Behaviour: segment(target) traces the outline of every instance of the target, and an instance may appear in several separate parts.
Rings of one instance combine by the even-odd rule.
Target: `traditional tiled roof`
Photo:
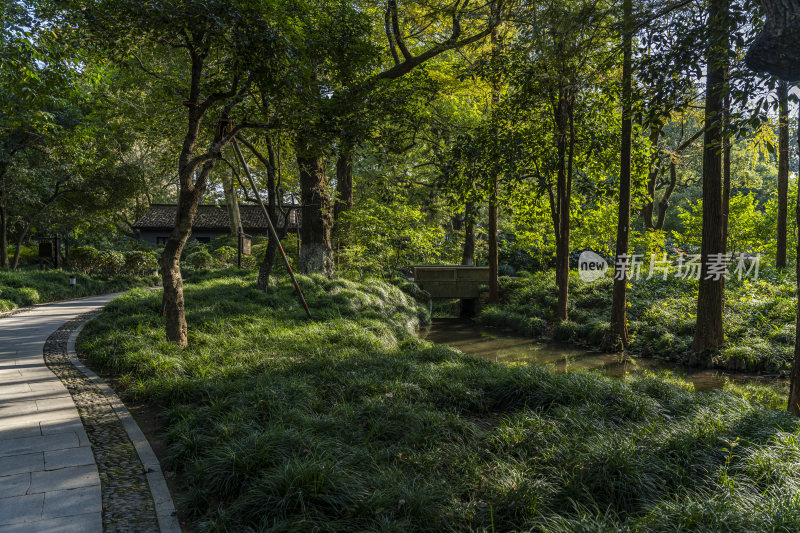
[[[173,204],[151,204],[148,210],[132,225],[135,229],[148,231],[171,231],[174,227],[177,206]],[[192,229],[194,232],[207,231],[230,231],[230,220],[227,208],[223,205],[199,205]],[[245,205],[239,204],[239,208],[243,229],[247,233],[266,233],[268,230],[265,216],[260,205]],[[294,227],[296,209],[290,214],[290,227]]]

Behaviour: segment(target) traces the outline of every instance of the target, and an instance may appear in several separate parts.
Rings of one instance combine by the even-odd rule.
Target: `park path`
[[[71,532],[92,533],[119,529],[145,531],[159,531],[154,500],[148,488],[149,472],[161,473],[157,463],[144,468],[139,460],[142,444],[153,454],[140,432],[138,439],[125,429],[135,423],[116,397],[98,378],[84,375],[66,349],[84,315],[100,309],[117,295],[104,295],[42,305],[0,320],[0,532]],[[140,486],[139,500],[127,494],[130,484]],[[122,524],[128,518],[135,523]]]

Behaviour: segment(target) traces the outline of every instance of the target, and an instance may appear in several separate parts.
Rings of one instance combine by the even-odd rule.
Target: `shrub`
[[[38,247],[34,246],[25,246],[23,245],[20,250],[19,263],[21,265],[33,265],[37,264],[39,260],[38,251]],[[10,255],[15,254],[15,250],[10,250]]]
[[[188,260],[188,257],[201,250],[206,251],[208,250],[208,247],[204,244],[200,242],[195,239],[190,239],[185,245],[181,253],[181,260]]]
[[[553,338],[556,340],[563,341],[570,340],[576,331],[576,323],[569,320],[564,320],[554,326],[553,331]]]
[[[222,266],[233,264],[235,262],[237,255],[237,249],[230,246],[225,245],[213,251],[213,258]]]
[[[103,272],[110,276],[116,276],[121,272],[125,265],[125,257],[122,252],[116,251],[106,251],[101,253],[100,265]]]
[[[158,267],[158,260],[151,252],[135,250],[133,251],[124,252],[124,267],[127,272],[134,274],[142,274]]]
[[[212,252],[212,256],[214,251],[219,249],[225,247],[236,249],[238,245],[238,237],[233,235],[223,235],[213,239],[208,243],[207,248]]]
[[[191,267],[198,268],[208,268],[212,266],[213,262],[213,258],[209,252],[205,249],[201,249],[194,252],[187,257],[187,262]]]
[[[533,337],[537,337],[543,334],[547,327],[546,321],[537,317],[529,317],[522,314],[507,310],[496,306],[485,308],[479,317],[482,324],[489,327],[502,328],[508,328],[520,334]]]
[[[16,308],[18,306],[13,301],[5,299],[0,299],[0,312],[5,312],[10,311]]]
[[[102,262],[102,253],[94,247],[88,246],[73,247],[69,253],[69,266],[74,270],[86,274],[90,273],[93,269],[100,269]]]
[[[12,304],[11,309],[20,306],[27,306],[36,304],[41,300],[39,292],[35,289],[30,287],[5,287],[0,294],[4,302],[10,301]],[[7,308],[7,305],[2,306]]]
[[[516,271],[514,267],[508,264],[500,264],[498,267],[498,274],[501,276],[505,276],[510,277],[515,275]]]
[[[429,293],[421,288],[414,282],[406,282],[398,285],[401,290],[407,294],[413,297],[416,301],[425,305],[429,305],[431,301],[431,297]]]

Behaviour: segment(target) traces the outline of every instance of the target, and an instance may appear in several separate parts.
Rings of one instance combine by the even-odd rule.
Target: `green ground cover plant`
[[[266,294],[254,289],[254,273],[198,272],[187,277],[186,292],[190,345],[182,351],[164,340],[159,291],[134,291],[117,299],[86,327],[79,339],[79,353],[93,365],[116,375],[123,397],[147,403],[162,411],[162,431],[169,450],[164,467],[175,471],[184,493],[178,505],[193,527],[201,531],[710,531],[798,531],[800,525],[800,428],[776,393],[731,385],[721,392],[697,393],[675,376],[650,374],[621,381],[586,372],[558,374],[538,365],[500,365],[420,340],[414,330],[428,319],[428,309],[394,286],[378,281],[355,282],[298,275],[315,317],[307,322],[287,279],[279,279]]]
[[[714,366],[730,370],[767,371],[785,370],[792,362],[795,334],[795,281],[792,275],[771,268],[761,272],[758,279],[729,279],[727,283],[723,321],[727,345],[713,360]],[[518,333],[535,337],[542,335],[599,348],[609,324],[612,286],[610,275],[592,282],[581,282],[576,272],[570,275],[569,321],[556,321],[553,313],[557,299],[554,273],[547,271],[502,280],[503,301],[500,305],[486,307],[482,312],[481,321],[487,326],[510,329]],[[670,276],[646,279],[646,275],[631,282],[628,294],[628,310],[632,352],[686,363],[694,363],[690,350],[695,325],[697,293],[697,281]]]
[[[76,273],[76,289],[72,288],[69,283],[70,273],[58,270],[29,270],[7,271],[0,270],[0,312],[10,311],[19,307],[79,297],[123,291],[130,288],[160,285],[160,277],[152,275],[119,275],[111,277],[99,277]]]

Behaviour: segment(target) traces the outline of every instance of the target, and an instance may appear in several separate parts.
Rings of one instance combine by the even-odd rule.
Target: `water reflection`
[[[650,359],[624,357],[616,353],[603,353],[565,343],[543,342],[525,337],[521,337],[488,328],[483,328],[470,321],[458,319],[434,319],[430,327],[420,334],[434,343],[452,346],[466,353],[503,363],[520,362],[547,364],[555,371],[573,371],[587,369],[597,369],[612,377],[622,378],[627,375],[640,373],[646,370],[670,370],[692,382],[698,391],[720,389],[727,380],[744,383],[759,383],[788,388],[788,381],[776,375],[763,375],[731,373],[715,370],[687,368],[669,362]]]

